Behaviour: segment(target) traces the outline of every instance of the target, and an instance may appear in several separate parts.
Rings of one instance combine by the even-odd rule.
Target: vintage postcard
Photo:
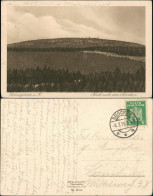
[[[2,1],[2,58],[1,62],[2,66],[2,96],[15,98],[22,97],[34,97],[71,98],[92,98],[129,97],[152,97],[152,5],[151,1]]]
[[[128,100],[122,99],[2,99],[2,109],[1,116],[2,126],[1,137],[1,195],[83,195],[152,195],[152,99],[146,99]]]

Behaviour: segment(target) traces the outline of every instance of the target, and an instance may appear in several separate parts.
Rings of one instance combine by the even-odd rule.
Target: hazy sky
[[[104,39],[120,40],[145,44],[145,7],[81,7],[42,7],[21,7],[8,7],[7,17],[7,33],[8,43],[12,43],[24,41],[28,40],[45,39],[51,38],[72,37],[98,37]]]

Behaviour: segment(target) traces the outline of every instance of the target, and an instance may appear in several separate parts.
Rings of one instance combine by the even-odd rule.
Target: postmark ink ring
[[[110,126],[111,130],[115,136],[119,137],[120,138],[128,138],[135,134],[136,130],[137,132],[138,126],[138,120],[136,116],[132,111],[125,109],[121,109],[117,111],[112,115],[112,116],[110,120]]]

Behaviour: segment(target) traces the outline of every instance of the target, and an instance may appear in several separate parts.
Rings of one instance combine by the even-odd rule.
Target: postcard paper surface
[[[1,118],[2,122],[1,141],[1,194],[4,195],[151,195],[152,189],[152,100],[127,100],[121,99],[111,100],[113,99],[95,100],[91,99],[87,100],[83,99],[54,99],[50,100],[44,99],[13,99],[9,100],[2,99],[2,109]]]
[[[77,98],[84,98],[135,97],[151,97],[152,92],[152,16],[151,1],[54,1],[2,1],[2,8],[2,96],[14,98],[23,97],[32,97]]]

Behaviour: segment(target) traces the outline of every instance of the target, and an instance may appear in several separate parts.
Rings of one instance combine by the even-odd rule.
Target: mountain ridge
[[[31,46],[34,44],[53,44],[51,45],[56,46],[55,43],[56,41],[56,44],[64,43],[71,44],[75,43],[75,46],[80,44],[81,45],[82,43],[87,44],[87,43],[91,45],[98,45],[98,44],[102,46],[123,46],[140,47],[145,47],[145,45],[137,43],[124,41],[116,40],[101,39],[97,38],[54,38],[52,39],[44,39],[30,40],[14,43],[8,44],[8,47],[18,46],[19,47],[20,45]],[[30,44],[32,45],[27,45]]]
[[[27,41],[12,44],[8,44],[7,48],[8,50],[19,51],[24,51],[28,50],[35,51],[59,51],[63,52],[70,51],[97,51],[114,53],[122,55],[141,56],[145,56],[145,46],[137,43],[119,41],[115,40],[110,40],[94,38],[59,38],[57,39],[43,39]]]
[[[8,69],[12,69],[16,68],[18,69],[33,68],[46,66],[55,69],[67,69],[71,71],[75,71],[79,70],[83,73],[97,72],[106,71],[113,71],[118,66],[122,72],[135,72],[141,66],[145,67],[145,46],[138,44],[128,42],[105,40],[94,38],[60,38],[58,39],[45,39],[29,41],[8,45],[7,57],[8,61]]]

